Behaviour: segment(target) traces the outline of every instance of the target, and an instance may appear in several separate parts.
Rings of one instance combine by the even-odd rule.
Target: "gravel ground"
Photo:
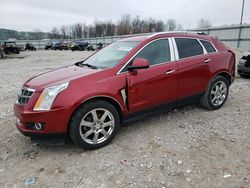
[[[88,56],[92,52],[48,51],[38,51],[34,52],[22,52],[18,57],[14,57],[0,61],[0,166],[0,187],[25,187],[24,181],[29,178],[34,178],[35,182],[30,187],[99,187],[103,188],[118,187],[155,188],[162,187],[221,187],[244,188],[250,187],[250,80],[237,77],[231,88],[227,103],[218,111],[208,111],[203,109],[198,105],[191,105],[171,111],[152,116],[146,119],[130,123],[122,127],[112,143],[105,147],[94,151],[86,151],[69,142],[64,147],[49,146],[32,144],[29,139],[20,134],[15,126],[15,119],[13,115],[12,106],[16,99],[16,95],[24,81],[32,76],[44,71],[73,63]]]

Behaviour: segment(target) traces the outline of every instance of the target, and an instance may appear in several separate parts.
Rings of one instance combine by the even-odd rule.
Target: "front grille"
[[[28,103],[29,100],[33,94],[35,90],[28,88],[22,88],[20,94],[18,94],[18,102],[19,104],[23,104],[23,105]]]

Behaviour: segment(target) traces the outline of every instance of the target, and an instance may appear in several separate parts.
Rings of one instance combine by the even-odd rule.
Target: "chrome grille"
[[[32,96],[35,90],[28,88],[23,87],[21,90],[20,94],[18,94],[18,98],[17,102],[20,104],[24,104],[23,105],[28,103],[29,100]]]

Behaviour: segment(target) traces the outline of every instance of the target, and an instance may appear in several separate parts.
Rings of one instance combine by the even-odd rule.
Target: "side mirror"
[[[139,69],[147,69],[150,65],[149,61],[145,59],[140,58],[136,58],[132,63],[132,65],[130,66],[128,66],[128,71],[133,71]]]

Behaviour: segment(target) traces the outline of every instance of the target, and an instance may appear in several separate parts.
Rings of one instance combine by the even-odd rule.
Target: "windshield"
[[[98,68],[109,68],[115,66],[123,57],[136,46],[139,42],[132,41],[118,41],[120,42],[115,42],[106,47],[99,51],[95,54],[83,62],[83,64],[87,64],[92,65]]]

